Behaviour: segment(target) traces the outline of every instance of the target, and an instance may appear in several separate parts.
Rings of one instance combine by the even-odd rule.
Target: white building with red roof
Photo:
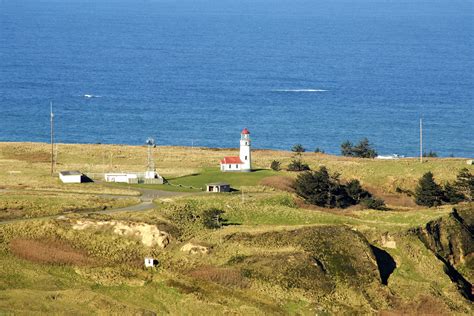
[[[233,156],[225,157],[220,161],[220,165],[221,171],[226,172],[251,172],[251,146],[250,133],[246,127],[241,133],[240,146],[240,156]]]

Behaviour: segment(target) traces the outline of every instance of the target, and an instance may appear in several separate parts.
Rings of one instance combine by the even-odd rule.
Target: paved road
[[[140,189],[133,189],[141,193],[140,199],[140,203],[138,204],[122,208],[109,209],[98,211],[90,211],[86,210],[81,212],[75,212],[72,214],[109,214],[118,212],[131,211],[142,211],[151,209],[154,207],[153,200],[160,198],[169,198],[193,194],[194,193],[175,192],[138,188]],[[50,215],[41,217],[27,218],[22,218],[6,220],[0,221],[0,225],[19,222],[23,222],[39,220],[44,220],[56,218],[68,214],[58,214],[54,215]],[[125,198],[136,197],[137,196],[125,195],[106,195],[108,194],[99,196],[108,198],[117,199],[121,199]],[[7,190],[1,190],[5,192],[9,190]]]
[[[178,196],[189,195],[193,193],[174,192],[157,190],[149,189],[143,189],[135,189],[141,193],[140,199],[141,203],[123,208],[111,209],[101,211],[93,212],[96,213],[108,214],[112,213],[126,211],[142,211],[154,208],[153,200],[160,198],[170,198]]]

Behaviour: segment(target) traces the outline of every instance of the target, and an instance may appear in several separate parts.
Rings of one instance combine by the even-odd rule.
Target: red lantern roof
[[[242,134],[250,134],[250,133],[247,128],[244,128],[241,133]]]

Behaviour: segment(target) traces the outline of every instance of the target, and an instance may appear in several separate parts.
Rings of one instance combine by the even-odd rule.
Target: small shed
[[[212,183],[206,184],[206,192],[230,192],[231,190],[230,184],[222,182],[220,183]]]
[[[146,257],[144,260],[145,267],[149,268],[150,267],[154,267],[158,266],[159,263],[157,259],[150,257]]]
[[[62,182],[65,183],[81,183],[82,181],[82,173],[79,171],[60,171],[59,173],[59,177]]]

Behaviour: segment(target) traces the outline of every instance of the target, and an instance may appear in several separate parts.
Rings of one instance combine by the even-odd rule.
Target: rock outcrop
[[[472,229],[472,224],[474,220],[474,207],[471,205],[463,208],[461,211],[454,209],[450,215],[427,223],[425,226],[414,229],[413,231],[429,250],[433,252],[437,258],[445,264],[445,272],[453,282],[457,283],[459,291],[468,299],[473,300],[474,296],[472,290],[472,285],[474,277],[474,237]]]
[[[110,227],[113,233],[117,234],[117,235],[134,237],[138,238],[144,245],[149,247],[158,246],[164,249],[169,244],[171,236],[166,232],[159,230],[156,226],[144,223],[129,223],[121,221],[102,221],[82,220],[78,220],[72,227],[73,229],[82,230],[92,228],[105,228]]]
[[[191,243],[186,243],[180,250],[183,252],[194,255],[195,254],[208,254],[209,252],[209,248],[207,247]]]

